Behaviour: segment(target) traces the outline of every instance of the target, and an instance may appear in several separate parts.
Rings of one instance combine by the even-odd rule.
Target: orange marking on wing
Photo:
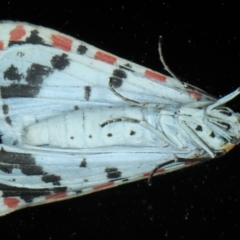
[[[3,41],[0,41],[0,50],[3,50],[4,49],[4,45]]]
[[[162,75],[159,73],[148,70],[146,70],[144,74],[146,77],[157,80],[163,82],[167,81],[166,80],[166,76]]]
[[[10,31],[10,41],[15,41],[20,40],[24,35],[25,37],[26,32],[23,25],[17,25],[14,29]]]
[[[5,198],[4,199],[4,204],[10,208],[16,208],[18,205],[20,201],[20,200],[16,198],[7,197]]]
[[[195,99],[200,99],[202,96],[202,94],[191,90],[187,90],[188,93]]]
[[[94,58],[101,61],[111,64],[114,64],[117,60],[117,58],[116,57],[100,51],[99,51],[95,54]]]
[[[54,34],[51,36],[52,40],[52,45],[66,51],[70,51],[72,47],[72,44],[73,40],[61,35],[56,35]]]

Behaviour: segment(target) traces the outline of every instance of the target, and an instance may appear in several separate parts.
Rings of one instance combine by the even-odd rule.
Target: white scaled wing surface
[[[22,208],[70,198],[149,177],[154,173],[159,174],[173,171],[225,153],[235,146],[239,141],[239,115],[222,105],[239,94],[239,90],[218,101],[210,95],[199,89],[101,50],[71,37],[50,29],[29,24],[9,21],[0,23],[0,142],[0,216]]]

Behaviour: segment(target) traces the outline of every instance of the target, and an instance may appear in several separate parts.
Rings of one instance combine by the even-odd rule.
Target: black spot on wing
[[[3,104],[2,108],[3,112],[5,115],[8,114],[9,110],[9,108],[7,104]]]
[[[116,168],[114,167],[109,167],[111,168],[106,168],[105,171],[107,174],[107,178],[110,179],[120,178],[122,173]]]
[[[51,60],[51,63],[54,69],[60,70],[64,70],[68,65],[69,67],[70,62],[68,58],[67,59],[68,55],[64,53],[61,56],[57,55],[53,56]]]
[[[127,63],[128,64],[126,64],[122,66],[120,64],[119,68],[122,69],[129,71],[134,72],[134,70],[132,70],[132,66],[131,65]]]
[[[42,177],[42,181],[44,181],[46,183],[52,183],[54,185],[62,185],[60,184],[61,178],[61,177],[57,175],[53,174],[46,174],[48,175],[43,175]]]
[[[195,128],[197,131],[203,131],[202,127],[203,126],[199,125]]]
[[[215,138],[215,134],[212,132],[211,131],[210,137]]]
[[[13,165],[7,164],[1,164],[0,162],[0,171],[10,174],[8,173],[12,173],[12,171],[14,167]]]
[[[1,87],[1,97],[3,98],[20,97],[30,97],[30,98],[35,96],[39,93],[40,87],[36,86],[22,85],[11,84],[10,86],[6,87]]]
[[[43,188],[37,189],[21,187],[15,187],[0,183],[0,189],[2,192],[2,197],[19,197],[27,203],[32,203],[35,198],[45,196],[56,193],[64,192],[68,191],[66,187],[48,188]]]
[[[107,135],[108,137],[112,137],[112,133],[108,133]]]
[[[122,85],[124,77],[125,78],[127,78],[127,76],[126,72],[120,69],[115,69],[113,72],[113,73],[110,79],[111,83],[111,84],[114,88],[118,88]]]
[[[13,64],[5,71],[4,71],[3,75],[4,79],[6,79],[16,81],[16,80],[19,81],[23,78],[23,74],[20,74],[17,67],[16,68]]]
[[[85,86],[84,89],[84,96],[85,100],[89,101],[89,100],[91,93],[91,87],[89,86]]]
[[[133,134],[134,136],[136,132],[132,130],[130,132],[131,137]]]
[[[121,78],[119,79],[127,78],[127,75],[125,71],[119,69],[115,69],[113,72],[113,76],[116,77]]]
[[[30,86],[39,87],[40,83],[41,85],[45,77],[47,77],[52,71],[53,70],[49,67],[33,63],[27,70],[27,75],[25,79],[27,83],[29,83]]]
[[[80,167],[87,167],[87,163],[85,158],[83,158],[79,166]]]
[[[10,117],[8,115],[5,119],[6,122],[11,126],[12,125],[12,121]]]
[[[79,53],[81,55],[85,54],[87,52],[88,48],[84,45],[79,45],[78,50],[77,48],[77,53]]]
[[[10,167],[11,164],[13,170],[14,169],[20,169],[22,173],[28,176],[35,175],[43,175],[44,173],[42,167],[37,165],[36,164],[34,157],[30,154],[24,154],[8,152],[4,151],[4,149],[1,149],[0,154],[0,165],[3,166],[7,166],[8,164],[8,169],[12,169]]]
[[[129,63],[127,63],[123,66],[127,66],[126,67],[131,69],[132,67],[133,66]]]
[[[26,164],[21,164],[21,166],[19,168],[21,169],[22,173],[29,176],[36,175],[42,175],[44,173],[42,167],[35,164],[35,162],[33,163],[28,165]]]
[[[45,45],[46,45],[42,38],[38,35],[40,33],[36,30],[32,30],[30,36],[26,38],[26,43],[36,44]]]

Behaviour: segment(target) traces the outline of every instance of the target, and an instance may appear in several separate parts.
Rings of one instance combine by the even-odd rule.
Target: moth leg
[[[173,142],[174,142],[176,146],[180,149],[183,149],[185,147],[182,142],[178,139],[176,135],[172,130],[172,128],[174,124],[174,116],[170,115],[166,115],[162,114],[159,120],[161,125],[162,130],[167,137]],[[173,123],[172,125],[170,124]]]
[[[165,166],[173,163],[178,161],[178,159],[174,154],[174,159],[172,159],[163,163],[157,165],[152,171],[149,176],[148,181],[148,185],[151,186],[152,184],[152,180],[153,176],[156,172],[157,170]]]
[[[109,120],[101,124],[100,126],[103,127],[109,124],[123,121],[128,122],[139,124],[150,131],[155,134],[160,138],[169,144],[175,147],[177,147],[174,142],[173,142],[162,132],[153,127],[152,125],[144,121],[141,121],[136,119],[125,117],[121,117],[123,118],[117,118]]]
[[[109,87],[112,92],[118,97],[124,101],[129,103],[132,104],[133,104],[140,107],[152,107],[161,108],[165,106],[164,104],[158,104],[150,103],[144,102],[146,103],[141,103],[137,101],[133,100],[123,96],[114,89],[113,84],[113,78],[110,77],[109,83]]]
[[[179,117],[179,119],[178,117],[179,123],[182,128],[189,137],[203,149],[213,158],[215,157],[215,153],[201,140],[198,136],[188,125],[186,119],[187,121],[187,119],[183,117]]]
[[[227,131],[230,127],[230,125],[228,123],[224,122],[220,122],[219,119],[210,118],[206,118],[206,121],[205,121],[208,127],[209,126],[212,130],[213,128],[213,132],[215,132],[219,134],[221,136],[225,138],[230,142],[232,138],[228,133]],[[224,129],[226,130],[223,130]]]
[[[171,160],[165,162],[157,165],[152,171],[149,176],[148,181],[148,185],[151,186],[152,184],[152,179],[157,170],[160,169],[165,166],[171,164],[175,162],[194,162],[192,163],[197,162],[202,162],[208,160],[206,159],[187,159],[177,158],[175,155],[175,158]]]

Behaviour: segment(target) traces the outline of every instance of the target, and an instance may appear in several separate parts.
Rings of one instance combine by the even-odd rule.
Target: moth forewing
[[[223,154],[239,143],[239,115],[223,105],[238,95],[239,90],[217,101],[214,97],[195,87],[113,55],[88,44],[53,30],[29,24],[8,21],[0,23],[0,73],[1,100],[0,123],[1,128],[0,163],[0,216],[18,209],[83,195],[129,182],[151,177],[156,174],[174,171]]]

